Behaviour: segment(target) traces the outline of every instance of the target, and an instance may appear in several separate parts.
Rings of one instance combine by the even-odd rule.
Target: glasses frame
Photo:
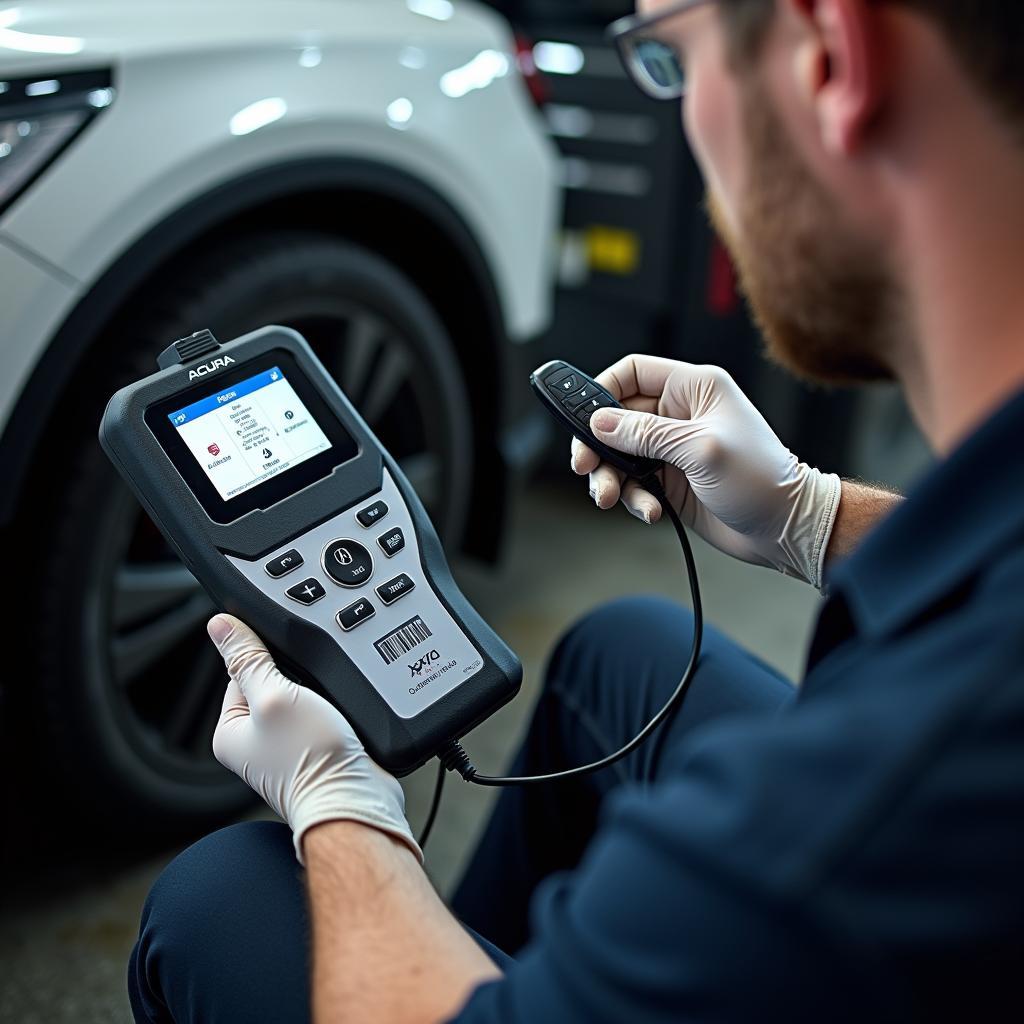
[[[661,9],[646,15],[635,14],[624,17],[612,23],[606,31],[606,36],[615,46],[628,77],[647,96],[659,101],[678,100],[686,93],[685,73],[681,83],[677,86],[660,86],[645,70],[642,61],[637,57],[634,43],[637,37],[653,26],[690,10],[711,3],[715,0],[678,0]]]

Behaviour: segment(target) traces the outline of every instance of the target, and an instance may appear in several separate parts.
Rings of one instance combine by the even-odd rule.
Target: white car
[[[304,334],[416,484],[449,546],[483,556],[496,551],[510,478],[543,437],[522,376],[535,356],[530,343],[548,324],[559,201],[557,160],[522,80],[509,27],[479,4],[435,0],[30,0],[0,9],[0,521],[19,619],[7,618],[8,650],[23,652],[25,664],[5,675],[7,732],[22,735],[25,722],[39,723],[63,773],[101,809],[132,816],[139,828],[175,827],[221,816],[241,806],[247,792],[213,761],[209,741],[224,679],[203,632],[210,604],[117,479],[96,444],[97,423],[108,396],[125,381],[152,372],[156,353],[175,339],[206,327],[225,339],[270,322],[294,326]]]

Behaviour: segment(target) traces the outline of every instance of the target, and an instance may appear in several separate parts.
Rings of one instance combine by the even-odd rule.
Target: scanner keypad
[[[253,561],[226,554],[227,559],[246,579],[282,606],[332,636],[351,664],[368,680],[391,709],[402,718],[411,718],[480,671],[485,663],[478,650],[424,576],[424,565],[413,520],[393,479],[385,468],[381,490]],[[268,574],[267,565],[287,556],[302,558],[310,577],[302,579],[300,573],[279,579]],[[410,672],[425,652],[436,651],[442,656],[440,665],[411,678]],[[377,514],[364,526],[359,514],[376,508]],[[380,565],[387,565],[387,574],[378,571]]]

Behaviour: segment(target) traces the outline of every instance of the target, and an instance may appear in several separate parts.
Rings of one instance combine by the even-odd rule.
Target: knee
[[[269,943],[275,947],[274,957],[282,974],[301,980],[304,970],[305,905],[300,870],[287,826],[274,822],[249,822],[228,827],[203,838],[173,860],[155,882],[144,905],[139,935],[128,966],[129,996],[137,1021],[191,1020],[205,1017],[195,1008],[206,1001],[213,1003],[227,990],[240,1006],[244,999],[256,1000],[255,992],[263,992],[257,979],[246,976],[246,963],[261,964]],[[293,940],[279,945],[283,936]]]
[[[225,922],[237,920],[242,909],[250,905],[254,893],[282,888],[300,888],[299,866],[295,856],[289,829],[282,823],[263,821],[236,824],[208,835],[182,852],[165,868],[152,887],[143,908],[138,947],[138,952],[144,954],[157,948],[166,953],[188,946],[200,929],[208,933],[208,922]]]
[[[180,921],[194,925],[197,916],[207,916],[216,905],[234,904],[257,886],[262,889],[277,874],[297,875],[299,868],[288,827],[280,822],[260,821],[235,824],[208,835],[183,851],[167,866],[152,887],[144,911],[144,916],[159,916],[168,926]]]
[[[690,609],[659,596],[634,596],[607,603],[585,616],[567,631],[551,656],[544,688],[555,695],[569,695],[590,706],[602,698],[629,701],[642,689],[655,699],[668,695],[677,684],[689,660],[694,640],[694,616]],[[794,691],[790,682],[716,629],[705,622],[698,670],[693,691],[686,701],[691,705],[708,702],[715,708],[730,709],[771,710],[791,700]]]
[[[567,630],[558,643],[549,661],[544,687],[562,692],[581,692],[622,682],[627,685],[641,672],[656,671],[663,665],[670,675],[677,667],[681,670],[689,654],[693,637],[693,614],[689,608],[658,596],[631,596],[609,602],[588,613]]]
[[[611,600],[588,612],[568,629],[560,642],[570,646],[577,644],[618,646],[623,640],[635,638],[644,639],[663,639],[666,632],[692,629],[693,616],[690,609],[667,598],[654,595],[634,595]]]

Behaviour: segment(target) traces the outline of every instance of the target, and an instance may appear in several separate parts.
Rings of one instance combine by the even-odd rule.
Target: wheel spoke
[[[386,346],[369,382],[369,387],[365,397],[360,404],[360,412],[371,426],[378,424],[394,402],[402,386],[408,378],[409,362],[407,353],[396,345],[392,344]]]
[[[220,659],[213,644],[203,646],[177,695],[176,703],[169,715],[163,731],[169,746],[178,747],[186,745],[186,741],[194,734],[197,720],[203,711],[208,708],[214,688],[214,670],[220,666]]]
[[[212,613],[213,605],[204,592],[200,592],[179,607],[151,622],[127,633],[113,638],[111,648],[115,676],[122,685],[126,685],[175,647],[200,625],[204,618]]]
[[[375,356],[380,346],[380,326],[378,321],[367,315],[353,317],[344,341],[341,355],[340,384],[352,402],[358,406],[367,386],[367,381],[373,365]]]
[[[114,627],[120,629],[135,622],[168,612],[198,592],[201,588],[194,577],[180,562],[123,565],[117,572],[114,587],[112,616]]]
[[[431,509],[437,509],[441,503],[442,461],[436,452],[425,451],[404,457],[398,460],[400,467],[425,505]]]

